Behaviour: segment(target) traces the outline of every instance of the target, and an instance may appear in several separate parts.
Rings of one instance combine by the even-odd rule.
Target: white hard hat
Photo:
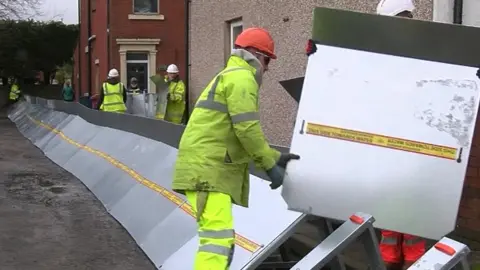
[[[119,73],[117,69],[111,69],[108,74],[108,77],[111,78],[118,77],[119,75]]]
[[[172,64],[168,66],[166,71],[168,72],[166,73],[179,73],[179,69],[178,68],[175,64]]]
[[[382,15],[391,16],[395,16],[401,13],[407,11],[412,13],[415,8],[415,7],[412,1],[413,0],[381,0],[377,7],[377,14]]]

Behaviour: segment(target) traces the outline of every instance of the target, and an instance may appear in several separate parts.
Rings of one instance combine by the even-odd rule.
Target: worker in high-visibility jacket
[[[271,182],[270,187],[276,189],[282,185],[286,167],[289,160],[301,158],[293,154],[282,154],[269,146],[261,129],[259,115],[259,90],[264,72],[268,70],[270,59],[276,59],[273,40],[266,30],[259,28],[249,28],[242,32],[235,41],[235,47],[224,69],[218,73],[203,91],[198,99],[182,137],[179,146],[172,187],[174,191],[185,194],[196,215],[200,245],[195,257],[194,270],[227,270],[233,257],[235,237],[232,212],[232,203],[248,208],[249,194],[249,163],[252,161],[267,173]]]
[[[130,84],[127,90],[127,93],[133,95],[137,95],[142,93],[142,90],[140,88],[138,83],[138,79],[136,77],[132,77],[130,80]]]
[[[165,115],[165,120],[174,123],[178,124],[182,123],[182,121],[185,111],[186,104],[185,95],[185,85],[183,81],[179,77],[179,68],[174,64],[172,64],[167,67],[165,81],[168,85],[167,104]]]
[[[125,113],[127,108],[125,104],[127,97],[126,93],[127,91],[124,85],[119,80],[119,72],[115,69],[111,69],[108,74],[107,81],[103,83],[98,104],[98,109],[106,112]]]
[[[11,104],[16,102],[20,98],[21,92],[20,85],[19,87],[18,81],[15,77],[12,81],[12,82],[9,95],[9,103]]]
[[[381,255],[388,269],[407,269],[425,254],[426,248],[426,241],[420,237],[387,230],[381,230],[381,236],[380,249]],[[381,0],[377,7],[377,14],[381,15],[402,17],[409,18],[413,18],[413,14],[414,6],[411,0]]]

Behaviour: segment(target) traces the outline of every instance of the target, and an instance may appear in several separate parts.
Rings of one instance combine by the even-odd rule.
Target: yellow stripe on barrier
[[[69,143],[79,148],[87,151],[104,159],[116,167],[127,173],[129,175],[135,180],[141,184],[160,194],[179,207],[185,212],[192,217],[196,216],[191,206],[178,195],[144,177],[135,171],[119,161],[105,153],[85,145],[79,143],[70,138],[60,131],[55,128],[35,119],[28,115],[26,115],[28,119],[37,125],[42,127],[56,134]],[[262,246],[236,233],[235,238],[235,244],[252,253],[255,252]]]
[[[335,127],[312,123],[307,123],[305,132],[308,134],[342,140],[376,146],[398,150],[448,159],[452,160],[456,160],[459,156],[456,148],[415,141],[376,134],[353,130]]]

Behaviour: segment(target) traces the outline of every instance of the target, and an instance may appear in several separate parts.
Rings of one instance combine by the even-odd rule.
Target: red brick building
[[[123,1],[105,0],[79,0],[79,12],[80,36],[74,58],[75,64],[73,82],[78,96],[93,95],[99,93],[101,84],[106,79],[109,69],[116,68],[120,73],[121,81],[126,84],[133,76],[137,77],[141,88],[151,91],[154,86],[148,78],[162,70],[166,66],[172,63],[176,64],[180,70],[180,76],[185,79],[186,53],[187,49],[185,36],[186,30],[186,1],[178,0],[127,0]]]

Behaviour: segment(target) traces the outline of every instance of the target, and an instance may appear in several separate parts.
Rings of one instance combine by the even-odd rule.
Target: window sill
[[[162,22],[165,18],[164,19],[164,15],[161,14],[129,14],[128,17],[129,20],[162,20]]]

